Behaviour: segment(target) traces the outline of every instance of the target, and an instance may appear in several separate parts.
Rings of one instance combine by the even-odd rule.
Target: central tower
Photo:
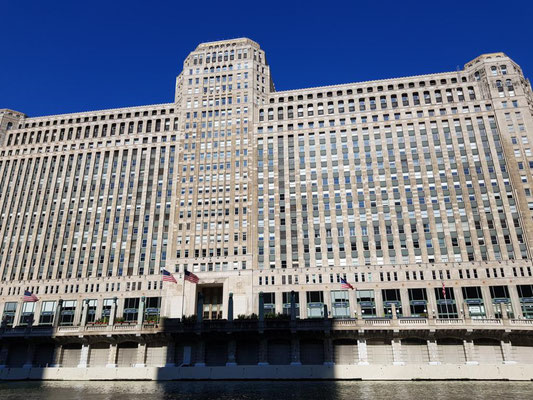
[[[264,104],[268,95],[273,88],[264,52],[257,43],[245,38],[213,42],[201,44],[185,59],[182,73],[177,77],[175,99],[180,122],[179,131],[179,162],[180,180],[176,183],[177,191],[173,231],[173,240],[175,263],[179,272],[185,269],[195,272],[213,271],[208,281],[202,280],[206,287],[198,289],[204,294],[204,318],[221,318],[224,300],[228,295],[223,293],[227,279],[233,279],[226,271],[236,271],[242,281],[243,299],[239,302],[239,293],[234,293],[236,312],[244,312],[252,305],[247,303],[245,292],[251,290],[251,272],[254,254],[253,248],[256,220],[254,209],[256,189],[252,183],[254,150],[252,134],[256,106]],[[195,299],[195,294],[186,292],[188,298]],[[185,307],[192,313],[191,305]]]

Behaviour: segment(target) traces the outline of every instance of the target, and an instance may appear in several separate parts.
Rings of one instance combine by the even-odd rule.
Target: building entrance
[[[222,301],[223,289],[221,285],[217,287],[205,287],[201,289],[203,297],[203,319],[209,320],[210,319],[222,319]]]

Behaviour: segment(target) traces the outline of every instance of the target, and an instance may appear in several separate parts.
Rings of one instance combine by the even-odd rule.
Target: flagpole
[[[183,274],[183,278],[182,295],[182,301],[181,320],[183,323],[184,314],[184,310],[185,292],[185,267],[184,265]]]

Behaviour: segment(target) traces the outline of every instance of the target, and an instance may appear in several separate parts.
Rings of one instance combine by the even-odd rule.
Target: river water
[[[401,400],[406,399],[413,400],[500,399],[533,399],[533,382],[470,382],[460,381],[424,382],[380,382],[342,381],[338,382],[328,381],[292,381],[288,382],[270,381],[236,382],[123,382],[25,382],[0,382],[0,400],[35,400],[39,399],[62,400],[78,399],[83,400],[133,400],[137,399],[148,400],[170,399],[189,400],[281,400],[289,399],[326,400],[384,399]]]

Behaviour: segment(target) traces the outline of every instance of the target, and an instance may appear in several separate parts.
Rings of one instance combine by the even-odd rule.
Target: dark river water
[[[274,400],[297,399],[313,400],[354,399],[428,400],[483,399],[533,399],[533,382],[456,382],[452,381],[438,382],[342,382],[324,381],[306,382],[298,381],[282,382],[272,381],[257,381],[253,382],[79,382],[0,382],[0,400],[30,400],[37,399],[64,400],[71,399],[94,400],[132,400],[136,399],[149,400],[161,399],[222,400]]]

